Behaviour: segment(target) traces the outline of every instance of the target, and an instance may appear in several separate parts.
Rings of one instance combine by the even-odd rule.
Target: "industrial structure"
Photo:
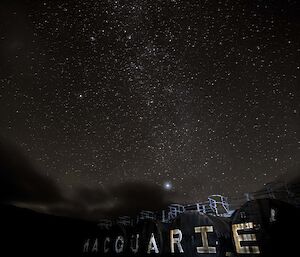
[[[167,208],[160,211],[156,211],[142,210],[136,217],[122,216],[113,221],[106,219],[99,220],[99,226],[108,228],[114,224],[114,223],[126,225],[133,225],[142,220],[146,220],[150,219],[159,221],[166,224],[170,223],[179,215],[188,211],[196,211],[205,214],[220,217],[231,217],[235,210],[239,209],[244,203],[253,200],[266,198],[284,201],[299,208],[300,206],[300,189],[298,183],[294,184],[289,184],[279,181],[266,184],[261,190],[254,192],[246,193],[239,198],[231,198],[230,200],[225,196],[218,194],[208,196],[207,201],[199,202],[185,205],[176,203],[170,204]]]

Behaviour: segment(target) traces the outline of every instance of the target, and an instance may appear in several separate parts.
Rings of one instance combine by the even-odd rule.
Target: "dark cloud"
[[[286,199],[292,203],[298,204],[299,206],[300,200],[300,168],[294,168],[293,172],[292,173],[291,171],[289,176],[285,175],[280,177],[273,182],[270,183],[270,187],[276,195],[282,198],[282,200],[286,200]]]
[[[117,212],[119,211],[120,213],[127,208],[132,212],[128,214],[133,214],[141,210],[157,210],[161,209],[165,207],[169,204],[172,198],[176,197],[174,193],[164,191],[161,187],[151,184],[147,183],[133,182],[128,182],[113,188],[112,189],[112,193],[117,203],[115,210]]]
[[[173,193],[164,191],[161,187],[153,184],[140,182],[132,182],[124,183],[106,188],[100,187],[82,187],[76,188],[68,194],[64,194],[55,184],[50,178],[45,176],[37,170],[34,166],[21,152],[17,147],[1,139],[0,142],[0,202],[13,204],[45,212],[57,215],[68,216],[79,218],[96,220],[105,217],[109,218],[124,215],[134,215],[143,210],[157,210],[163,208],[169,204],[171,198],[175,196]]]
[[[294,167],[294,169],[290,169],[288,175],[283,175],[278,177],[267,183],[260,189],[253,192],[250,192],[247,194],[250,199],[269,198],[274,198],[283,201],[291,203],[289,204],[300,205],[300,177],[299,168]],[[246,200],[243,198],[241,204]]]
[[[142,210],[161,210],[171,203],[180,202],[180,196],[171,191],[165,191],[162,187],[157,185],[139,181],[133,181],[107,187],[81,187],[75,188],[70,192],[66,193],[59,188],[50,178],[45,176],[38,170],[35,167],[16,146],[6,141],[2,138],[0,141],[0,202],[21,206],[55,215],[73,217],[90,220],[98,220],[102,218],[113,218],[124,215],[136,215]],[[291,196],[296,200],[295,196],[299,196],[300,175],[296,175],[292,177],[285,177],[279,178],[270,184],[277,197],[287,197]],[[266,187],[253,193],[254,196],[263,194],[266,198],[269,192]],[[287,188],[290,195],[282,194],[277,192],[286,192]],[[296,171],[292,174],[298,174]]]
[[[152,184],[140,182],[128,182],[106,188],[79,188],[75,189],[66,201],[58,203],[55,205],[49,205],[47,211],[53,214],[59,215],[76,217],[93,220],[98,220],[101,218],[115,218],[124,215],[129,215],[133,216],[138,214],[141,210],[150,210],[154,211],[163,209],[177,197],[174,193],[165,191],[159,186]]]
[[[22,202],[38,204],[51,204],[62,200],[62,196],[58,188],[52,180],[38,172],[32,163],[27,159],[25,157],[17,147],[0,137],[0,201],[6,203],[15,203]]]

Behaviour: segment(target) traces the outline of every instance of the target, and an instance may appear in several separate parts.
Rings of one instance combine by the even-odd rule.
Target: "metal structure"
[[[246,202],[258,199],[262,199],[267,198],[279,200],[289,203],[299,208],[300,206],[300,187],[298,182],[297,181],[292,183],[287,183],[283,181],[275,181],[277,182],[272,182],[265,184],[265,186],[259,190],[258,191],[245,193],[242,197],[236,198],[231,198],[230,203],[231,210],[232,209],[237,209],[243,204]]]
[[[108,219],[103,219],[99,220],[99,221],[97,225],[101,228],[105,228],[107,229],[111,227],[112,225],[112,221]]]
[[[177,204],[172,204],[168,206],[167,210],[162,210],[160,220],[164,223],[168,223],[175,218],[180,214],[184,212],[185,211],[185,207],[183,205]]]
[[[133,224],[132,220],[130,216],[122,216],[118,218],[116,222],[117,224],[121,224],[126,226],[133,225]]]
[[[214,214],[217,216],[229,216],[227,215],[231,212],[230,211],[228,200],[227,198],[221,195],[212,195],[208,197],[208,198],[210,209],[212,209]]]
[[[230,217],[233,211],[230,210],[227,198],[221,195],[212,195],[208,197],[208,201],[193,204],[183,205],[175,203],[171,204],[165,209],[161,211],[157,212],[143,210],[134,218],[127,216],[122,216],[115,220],[114,223],[126,225],[127,226],[136,224],[140,221],[149,219],[153,220],[157,219],[163,223],[170,223],[179,215],[187,211],[194,210],[206,214],[217,216]],[[98,225],[107,228],[112,226],[113,222],[104,218],[103,220],[99,221]]]
[[[136,218],[136,222],[137,224],[140,220],[151,219],[155,219],[156,217],[156,216],[155,212],[151,211],[142,210],[138,215]]]
[[[186,211],[187,210],[192,210],[200,212],[206,214],[217,216],[223,216],[227,217],[231,215],[232,211],[230,209],[229,204],[227,198],[221,195],[212,195],[208,197],[208,201],[192,204],[185,206]]]
[[[209,196],[207,201],[184,205],[174,203],[169,205],[166,209],[156,212],[144,210],[142,211],[134,218],[127,216],[120,217],[114,222],[125,225],[133,225],[137,223],[141,220],[150,219],[156,219],[164,223],[170,223],[179,215],[187,211],[191,211],[191,210],[214,216],[229,217],[233,214],[233,212],[246,202],[258,199],[267,198],[281,200],[289,203],[297,207],[300,207],[300,188],[298,184],[288,184],[281,182],[274,183],[269,183],[265,185],[265,187],[258,191],[246,193],[240,198],[231,198],[229,205],[228,198],[218,194],[212,195]],[[108,228],[114,223],[107,219],[99,220],[99,226]]]

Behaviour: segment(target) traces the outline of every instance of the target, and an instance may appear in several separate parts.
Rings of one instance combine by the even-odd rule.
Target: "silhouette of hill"
[[[82,256],[82,248],[86,238],[91,237],[97,233],[97,228],[96,223],[80,220],[39,213],[31,210],[8,205],[0,204],[0,218],[1,236],[0,247],[2,252],[1,256],[26,256]]]

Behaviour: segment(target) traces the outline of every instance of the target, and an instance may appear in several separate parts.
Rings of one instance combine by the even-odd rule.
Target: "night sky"
[[[11,1],[1,1],[0,8],[0,135],[17,144],[41,173],[51,178],[63,190],[68,191],[77,186],[102,187],[135,181],[152,183],[175,192],[185,201],[190,202],[206,199],[209,194],[218,193],[234,197],[259,189],[267,182],[299,172],[300,156],[299,152],[300,10],[298,0],[193,1],[183,0],[133,0],[29,1]]]

